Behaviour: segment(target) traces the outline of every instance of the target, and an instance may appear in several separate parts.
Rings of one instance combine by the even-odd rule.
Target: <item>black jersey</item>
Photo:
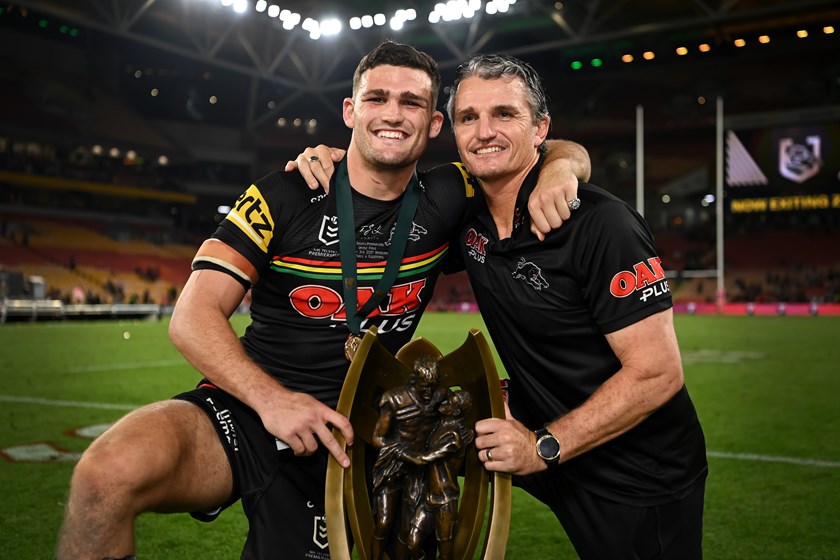
[[[198,253],[192,268],[221,268],[247,285],[252,281],[251,322],[241,340],[248,355],[291,390],[309,393],[329,406],[335,406],[349,365],[343,350],[348,334],[343,296],[334,182],[329,194],[310,190],[299,175],[276,171],[251,184],[212,236],[235,250],[234,258]],[[410,340],[431,297],[449,242],[462,223],[467,199],[472,189],[458,165],[444,165],[420,175],[421,195],[397,277],[390,291],[362,324],[363,332],[376,324],[381,342],[393,353]],[[384,271],[393,230],[402,200],[384,201],[369,198],[353,190],[358,286],[357,296],[359,308],[368,300]],[[250,264],[252,275],[242,271]]]
[[[494,223],[485,206],[465,227],[457,244],[482,314],[510,379],[511,413],[531,429],[539,428],[581,404],[622,367],[604,336],[672,306],[669,288],[647,224],[629,205],[594,185],[580,183],[578,195],[583,205],[542,243],[529,233],[527,199],[535,186],[539,165],[529,175],[518,195],[512,237],[499,241]],[[677,497],[706,472],[705,443],[693,404],[684,388],[670,401],[634,429],[559,466],[575,480],[606,498],[632,503],[664,501]]]

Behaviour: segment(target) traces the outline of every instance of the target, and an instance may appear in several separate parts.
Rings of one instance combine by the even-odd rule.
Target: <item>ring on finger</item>
[[[581,205],[581,200],[578,198],[574,198],[572,199],[567,201],[567,202],[569,209],[573,211],[578,209]]]
[[[315,155],[313,155],[308,158],[310,162],[315,162],[319,161],[319,157]]]
[[[488,461],[493,461],[492,455],[491,453],[491,449],[488,448],[486,452],[486,456]]]

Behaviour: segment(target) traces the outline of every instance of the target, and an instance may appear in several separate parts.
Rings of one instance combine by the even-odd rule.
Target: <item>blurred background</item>
[[[437,58],[446,85],[458,64],[476,52],[508,52],[532,64],[543,76],[553,117],[552,137],[573,139],[589,149],[593,165],[592,181],[636,206],[652,226],[678,311],[760,314],[840,314],[840,74],[840,5],[822,0],[510,0],[430,2],[404,1],[108,0],[0,2],[0,321],[71,317],[158,316],[170,310],[188,276],[191,256],[251,181],[281,166],[310,144],[346,145],[350,137],[339,113],[359,57],[386,38],[411,44]],[[474,309],[468,283],[457,275],[441,280],[431,309]],[[458,159],[450,132],[431,142],[420,168]]]

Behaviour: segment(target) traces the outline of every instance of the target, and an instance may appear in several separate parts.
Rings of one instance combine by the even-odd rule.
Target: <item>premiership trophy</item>
[[[484,530],[482,559],[503,559],[509,528],[511,501],[511,480],[509,474],[489,473],[478,459],[474,444],[474,425],[478,419],[492,417],[505,418],[501,386],[490,349],[481,332],[472,328],[463,345],[445,356],[426,339],[418,338],[405,345],[394,356],[382,346],[375,327],[365,333],[348,371],[336,410],[351,420],[355,435],[354,446],[345,447],[352,464],[344,470],[331,455],[328,466],[325,499],[327,528],[331,559],[351,560],[351,541],[360,560],[472,560]],[[333,430],[341,445],[345,443],[339,431]]]

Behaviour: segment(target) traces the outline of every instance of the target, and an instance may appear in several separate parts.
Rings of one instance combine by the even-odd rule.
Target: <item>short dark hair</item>
[[[429,55],[410,46],[392,41],[385,41],[364,56],[357,67],[353,76],[352,93],[354,97],[358,90],[362,74],[368,70],[381,65],[388,65],[418,69],[426,73],[431,79],[432,108],[436,107],[438,94],[440,88],[441,80],[436,61]]]

